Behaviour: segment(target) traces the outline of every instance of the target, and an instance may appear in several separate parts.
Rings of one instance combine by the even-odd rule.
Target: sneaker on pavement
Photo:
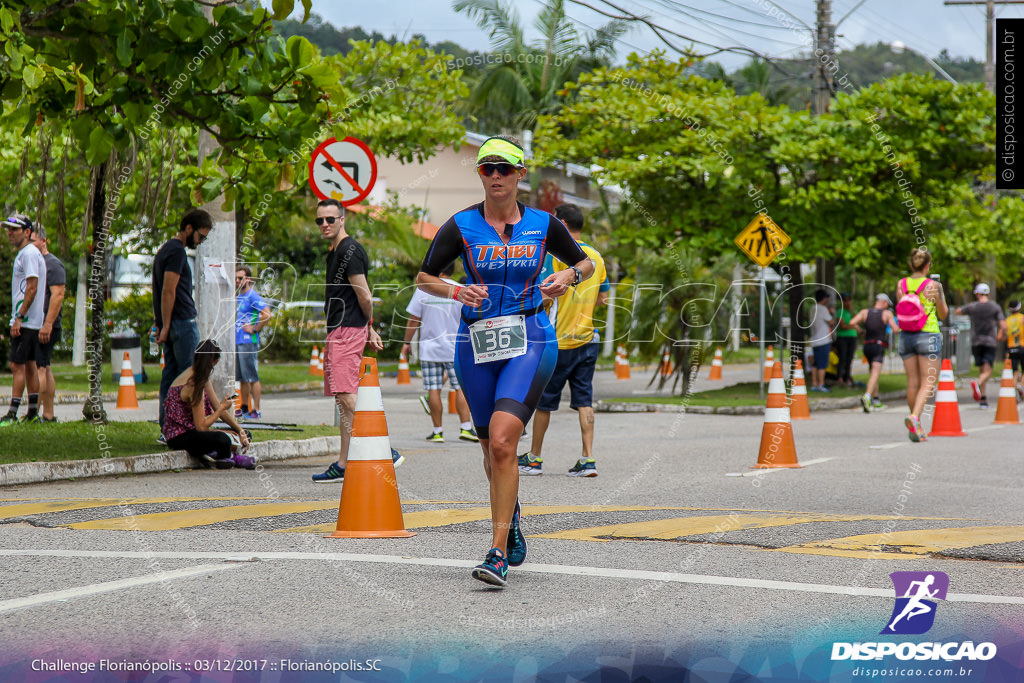
[[[499,587],[504,587],[507,583],[506,579],[509,566],[508,560],[505,556],[496,546],[489,551],[484,562],[476,567],[472,571],[472,576],[476,579],[488,584]]]
[[[879,398],[876,397],[872,399],[872,411],[884,410],[887,406],[881,402]]]
[[[863,412],[867,413],[871,412],[871,399],[870,395],[865,393],[860,397],[860,401],[863,411]]]
[[[245,414],[245,419],[258,420],[262,420],[262,414],[258,411],[253,410]]]
[[[977,380],[971,380],[971,387],[973,399],[976,401],[980,401],[982,398],[980,391],[980,387]]]
[[[156,440],[157,442],[158,443],[162,445],[167,446],[167,442],[165,436],[161,433]]]
[[[234,467],[234,462],[230,457],[222,459],[217,459],[214,454],[210,453],[199,455],[199,459],[206,468],[213,467],[217,469],[229,469]]]
[[[597,476],[595,460],[591,458],[586,460],[578,460],[576,464],[568,472],[568,476],[577,477],[595,477]]]
[[[508,536],[507,545],[507,558],[510,566],[519,566],[523,564],[526,558],[527,552],[527,544],[525,536],[522,532],[520,524],[521,518],[521,508],[518,498],[517,500]]]
[[[530,476],[542,475],[542,458],[535,458],[529,453],[523,453],[518,456],[518,463],[520,474]]]
[[[419,396],[418,399],[419,402],[422,407],[427,415],[431,415],[430,414],[429,400],[427,396]]]
[[[986,398],[984,396],[979,402],[979,408],[985,410],[989,409],[989,405]]]
[[[927,438],[921,425],[919,418],[913,415],[909,415],[905,420],[905,424],[908,429],[908,436],[912,442],[919,442],[926,441]]]
[[[391,450],[393,463],[393,467],[396,468],[400,466],[404,461],[405,459],[396,449],[392,448]]]
[[[444,443],[443,432],[432,432],[427,438],[426,436],[426,441],[430,442],[439,443]]]
[[[233,463],[235,467],[250,470],[254,470],[256,466],[256,458],[253,456],[241,453],[237,453],[232,455],[230,459]]]
[[[473,442],[479,442],[479,439],[475,429],[471,428],[469,429],[461,429],[460,432],[459,439],[461,440]]]
[[[335,462],[330,465],[324,473],[312,475],[312,481],[315,483],[323,483],[342,482],[344,478],[345,470],[342,468]]]

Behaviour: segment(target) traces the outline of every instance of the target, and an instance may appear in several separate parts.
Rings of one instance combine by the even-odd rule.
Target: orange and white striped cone
[[[397,385],[407,385],[411,384],[411,380],[408,362],[404,353],[401,352],[398,365]]]
[[[235,387],[235,411],[237,412],[241,411],[242,404],[241,387],[241,382],[236,380]]]
[[[803,368],[801,360],[797,359],[795,363],[791,388],[790,407],[790,415],[791,419],[796,420],[812,419],[810,412]]]
[[[1020,424],[1017,404],[1017,400],[1011,360],[1007,358],[1004,363],[1004,367],[999,391],[997,407],[994,424]]]
[[[665,345],[660,372],[663,377],[669,377],[672,373],[672,363],[671,363],[669,347]]]
[[[317,376],[318,372],[318,368],[319,350],[317,346],[314,346],[311,352],[309,370],[309,374],[313,376]]]
[[[781,362],[774,362],[769,383],[758,462],[752,469],[769,468],[799,468],[790,418],[790,412],[786,395],[785,383],[782,374]]]
[[[944,359],[941,366],[934,408],[934,413],[931,430],[927,436],[931,437],[935,436],[956,437],[967,436],[962,427],[960,418],[954,378],[951,361],[950,359]]]
[[[336,531],[328,536],[335,538],[363,538],[410,537],[416,534],[405,529],[379,380],[375,358],[364,357],[361,362],[359,384],[339,509]]]
[[[722,371],[723,364],[722,359],[722,352],[720,348],[715,350],[714,357],[711,364],[708,380],[723,380]]]
[[[319,377],[324,377],[324,361],[326,354],[327,349],[325,344],[325,347],[322,353],[320,353],[316,360],[316,375]]]
[[[133,372],[129,352],[126,351],[123,358],[116,405],[116,409],[139,409]]]
[[[619,345],[617,351],[615,365],[615,371],[617,379],[624,380],[629,380],[631,377],[627,351],[623,345]]]
[[[763,382],[769,382],[772,376],[774,362],[774,355],[773,346],[769,344],[766,354],[764,367]]]
[[[448,414],[458,414],[457,405],[457,392],[454,390],[450,390],[448,397]]]
[[[165,352],[161,351],[160,358],[160,366],[161,370],[163,370],[165,366],[165,358],[164,353]]]

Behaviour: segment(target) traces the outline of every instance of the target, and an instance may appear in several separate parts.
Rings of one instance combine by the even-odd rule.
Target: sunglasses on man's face
[[[321,226],[326,222],[328,225],[332,225],[341,217],[331,216],[324,217],[317,217],[315,220],[316,225]]]
[[[502,177],[506,177],[516,171],[516,167],[511,164],[505,163],[486,163],[478,165],[477,169],[482,177],[491,177],[496,170]]]

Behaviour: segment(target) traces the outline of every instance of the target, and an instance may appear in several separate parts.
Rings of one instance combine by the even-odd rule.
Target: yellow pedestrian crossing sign
[[[763,267],[767,266],[790,244],[791,240],[771,218],[765,214],[760,214],[752,220],[734,240],[735,244],[751,258],[754,262]]]

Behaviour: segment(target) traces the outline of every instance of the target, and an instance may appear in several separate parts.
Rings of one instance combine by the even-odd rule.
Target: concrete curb
[[[729,415],[764,415],[765,406],[726,406],[718,407],[695,405],[641,403],[628,401],[606,401],[600,400],[595,402],[595,411],[606,413],[636,413],[651,412]],[[847,409],[859,406],[859,396],[839,399],[818,399],[808,400],[812,412]],[[879,399],[885,401],[905,398],[906,393],[897,391],[880,394]]]
[[[6,486],[115,475],[170,471],[185,469],[202,469],[201,465],[184,451],[168,451],[166,452],[125,457],[67,461],[16,463],[0,465],[0,487]],[[330,436],[298,440],[278,440],[254,443],[250,452],[260,462],[274,461],[336,454],[340,447],[340,436]]]

